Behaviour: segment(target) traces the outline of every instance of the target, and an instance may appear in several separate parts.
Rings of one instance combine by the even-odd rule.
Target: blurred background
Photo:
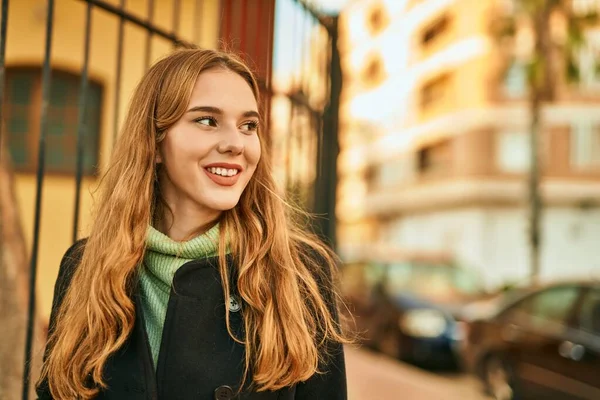
[[[0,39],[0,335],[0,399],[25,398],[33,385],[22,377],[37,377],[60,258],[73,241],[87,235],[94,203],[93,193],[107,164],[134,86],[152,63],[177,47],[197,46],[235,50],[249,62],[259,78],[275,177],[292,202],[317,215],[312,228],[333,246],[341,260],[340,291],[347,305],[348,326],[360,336],[359,344],[347,348],[349,399],[600,399],[600,139],[600,0],[2,0]]]

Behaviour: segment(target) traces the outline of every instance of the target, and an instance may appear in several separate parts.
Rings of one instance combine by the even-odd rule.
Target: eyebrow
[[[222,115],[225,113],[220,108],[208,106],[195,106],[186,111],[188,112],[186,113],[195,112],[207,112],[213,114]],[[260,115],[257,111],[251,110],[249,111],[243,112],[242,117],[246,118],[253,117],[260,119]]]

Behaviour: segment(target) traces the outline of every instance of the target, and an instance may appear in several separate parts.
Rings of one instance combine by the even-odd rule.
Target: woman
[[[248,68],[235,56],[210,50],[179,50],[155,64],[145,75],[135,91],[123,128],[101,187],[101,194],[90,236],[69,249],[63,259],[56,284],[45,363],[37,390],[40,398],[77,399],[346,399],[346,388],[342,333],[338,325],[336,302],[332,282],[334,264],[331,255],[323,245],[292,222],[291,210],[276,192],[261,135],[257,82]]]

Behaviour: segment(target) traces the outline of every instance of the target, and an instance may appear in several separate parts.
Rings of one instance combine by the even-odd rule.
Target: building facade
[[[349,259],[379,249],[398,248],[409,250],[450,252],[461,263],[477,271],[489,287],[526,280],[529,273],[527,193],[527,173],[529,166],[529,116],[525,70],[516,62],[505,69],[507,59],[490,31],[491,22],[511,2],[492,0],[374,0],[354,3],[343,15],[344,42],[341,53],[347,83],[343,94],[337,213],[341,257]],[[543,176],[541,186],[544,205],[542,230],[541,279],[598,275],[600,263],[596,248],[600,239],[600,77],[595,68],[582,68],[583,78],[577,85],[559,80],[556,101],[544,107],[540,155]],[[592,30],[588,47],[581,52],[582,67],[598,57],[598,34]],[[527,42],[530,38],[525,28],[517,37],[517,43]],[[587,1],[586,6],[596,7],[599,3]]]

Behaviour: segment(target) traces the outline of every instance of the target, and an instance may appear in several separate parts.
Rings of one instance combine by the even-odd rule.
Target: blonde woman
[[[246,65],[230,54],[209,50],[190,49],[177,51],[156,63],[145,75],[135,91],[124,125],[102,184],[91,236],[70,248],[64,256],[56,284],[46,356],[37,391],[40,399],[246,399],[251,400],[346,399],[346,381],[342,344],[346,341],[339,328],[333,284],[334,262],[326,247],[293,223],[293,218],[274,186],[261,128],[257,82]]]

